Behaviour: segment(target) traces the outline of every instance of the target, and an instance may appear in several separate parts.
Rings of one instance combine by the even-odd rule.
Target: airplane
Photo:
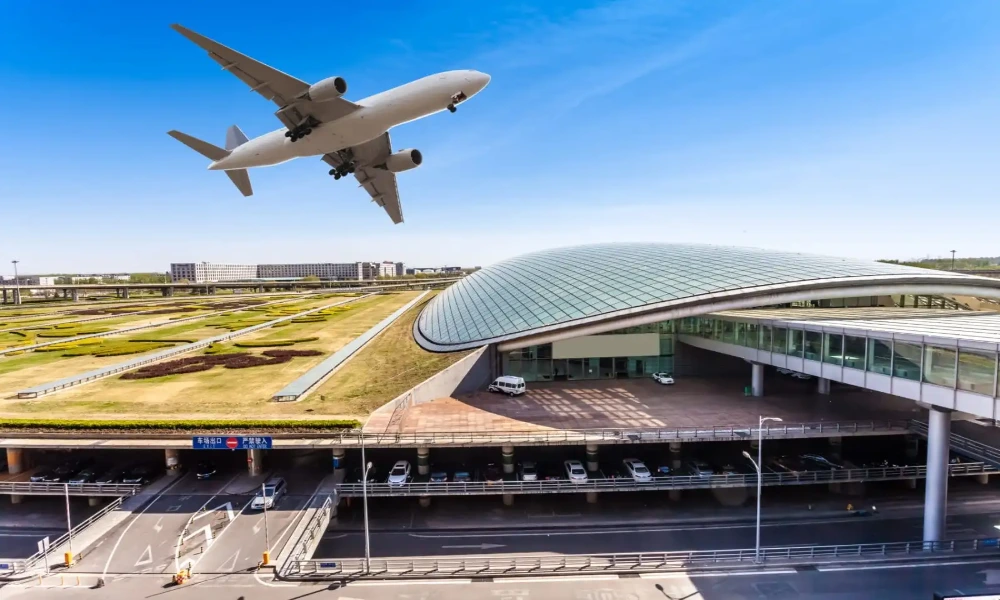
[[[285,127],[250,140],[235,124],[228,129],[224,149],[175,130],[168,134],[211,160],[208,170],[222,170],[245,197],[253,194],[247,169],[275,165],[300,157],[319,156],[331,167],[328,172],[336,181],[351,173],[376,203],[386,211],[395,225],[403,220],[395,174],[420,166],[423,159],[421,151],[411,148],[393,152],[388,131],[393,127],[443,111],[456,112],[456,106],[483,90],[490,81],[490,75],[474,70],[455,70],[434,74],[354,102],[344,99],[348,84],[343,77],[335,76],[310,84],[281,72],[177,24],[172,28],[208,52],[209,56],[263,97],[274,102],[279,107],[275,114]]]

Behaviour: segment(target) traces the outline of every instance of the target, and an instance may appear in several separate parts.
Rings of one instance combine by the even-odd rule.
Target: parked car
[[[522,377],[510,376],[499,376],[488,388],[489,392],[505,393],[511,396],[519,395],[525,393],[525,382]]]
[[[80,471],[68,479],[68,484],[76,484],[76,485],[88,483],[96,483],[99,474],[103,472],[103,468],[96,466],[91,466]]]
[[[95,478],[94,483],[103,484],[112,484],[119,483],[127,476],[127,470],[120,468],[115,468],[107,471]]]
[[[641,460],[634,458],[625,458],[622,462],[624,468],[627,475],[637,482],[646,482],[651,481],[652,476],[645,464]]]
[[[396,462],[390,471],[386,482],[391,485],[403,485],[409,482],[411,475],[411,467],[409,462],[405,460],[401,460]]]
[[[716,473],[723,475],[736,475],[740,474],[740,470],[733,464],[729,463],[724,463],[719,469]]]
[[[65,483],[77,473],[94,461],[90,460],[72,460],[63,463],[52,469],[48,476],[43,481],[51,483]]]
[[[463,468],[455,471],[453,479],[455,483],[465,483],[472,482],[472,477],[471,472]]]
[[[217,473],[217,468],[214,463],[207,461],[202,461],[197,465],[196,472],[196,478],[200,480],[205,480],[214,477]]]
[[[35,483],[45,482],[53,476],[53,471],[50,467],[45,467],[40,469],[35,472],[29,477],[29,481]]]
[[[664,385],[673,385],[674,381],[673,376],[667,373],[654,373],[651,377],[657,382]]]
[[[586,471],[579,460],[564,460],[564,466],[567,477],[572,483],[578,484],[587,482],[588,478]]]
[[[796,372],[792,372],[791,377],[802,380],[808,380],[812,379],[812,376],[804,373]]]
[[[263,489],[257,493],[251,502],[251,509],[255,510],[272,509],[278,501],[287,491],[287,485],[283,478],[278,477],[269,480],[263,485]]]
[[[775,370],[780,374],[786,375],[790,375],[794,372],[793,371],[783,368],[779,367]]]
[[[780,473],[795,474],[807,471],[808,467],[799,458],[792,456],[779,456],[768,461],[768,465],[776,472]]]
[[[501,482],[503,478],[501,471],[495,463],[489,463],[484,470],[484,480],[489,484],[493,484]]]
[[[145,485],[149,483],[154,473],[154,469],[148,465],[137,465],[128,470],[127,474],[122,479],[122,483],[136,485]]]
[[[448,482],[448,474],[446,471],[436,470],[430,473],[430,482],[437,483]]]
[[[537,481],[538,475],[536,464],[532,461],[524,461],[519,466],[519,478],[523,481]]]
[[[668,476],[674,473],[670,466],[664,465],[659,465],[656,470],[656,476]]]
[[[843,465],[833,461],[821,455],[813,454],[804,454],[799,457],[805,464],[805,466],[818,470],[826,470],[831,469],[835,470],[844,468]]]
[[[715,474],[713,468],[706,461],[695,459],[693,459],[686,462],[685,466],[689,474],[693,476],[704,477],[709,477]]]

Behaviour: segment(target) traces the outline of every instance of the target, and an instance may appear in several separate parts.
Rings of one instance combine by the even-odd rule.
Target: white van
[[[505,393],[511,396],[519,395],[525,393],[525,382],[522,377],[510,376],[500,376],[487,388],[491,392],[498,392]]]

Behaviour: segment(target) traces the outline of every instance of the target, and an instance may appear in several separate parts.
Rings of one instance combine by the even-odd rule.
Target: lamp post
[[[955,258],[956,250],[951,250],[952,257],[951,264],[951,269],[954,270],[955,268]]]
[[[761,524],[762,471],[762,452],[763,430],[763,424],[768,421],[781,422],[782,418],[760,416],[759,420],[758,435],[758,454],[757,461],[754,461],[748,452],[743,451],[743,456],[747,458],[753,464],[757,474],[757,503],[756,526],[755,559],[755,563],[760,563],[760,546]]]
[[[370,574],[370,549],[369,526],[367,496],[367,482],[368,474],[372,466],[372,462],[366,462],[365,453],[364,438],[362,433],[361,440],[361,455],[363,467],[362,483],[363,495],[363,513],[365,546],[365,573]]]
[[[19,285],[19,279],[18,275],[17,264],[21,261],[17,260],[11,260],[14,269],[15,293],[15,305],[21,305],[21,295]]]
[[[265,534],[265,548],[263,556],[265,565],[270,562],[270,554],[269,537],[267,521],[267,496],[265,483],[260,484],[262,488],[263,506],[263,522]]]

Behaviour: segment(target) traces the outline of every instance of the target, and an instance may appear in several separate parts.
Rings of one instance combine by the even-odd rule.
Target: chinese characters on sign
[[[272,448],[272,438],[268,436],[196,436],[192,438],[192,448],[198,450],[264,450]]]

